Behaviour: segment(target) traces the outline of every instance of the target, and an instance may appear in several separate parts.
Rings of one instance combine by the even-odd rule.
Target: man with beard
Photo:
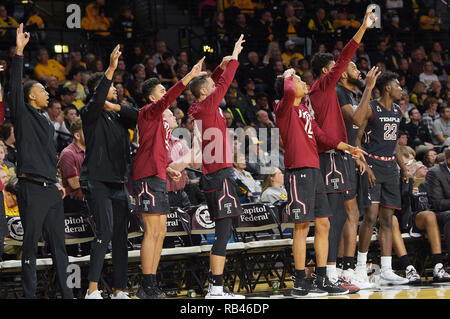
[[[343,272],[340,277],[345,281],[362,289],[372,288],[372,284],[367,284],[363,282],[359,282],[352,276],[353,272],[353,260],[356,247],[356,241],[359,217],[358,200],[364,208],[369,206],[368,199],[368,180],[363,178],[363,174],[365,170],[365,164],[360,160],[355,160],[349,156],[347,161],[350,181],[350,189],[344,193],[344,203],[347,216],[340,242],[340,246],[343,247]],[[381,73],[377,67],[372,68],[368,73],[366,77],[366,86],[361,101],[358,106],[356,95],[353,91],[354,87],[362,87],[360,72],[357,68],[354,62],[350,62],[341,77],[336,87],[336,91],[344,120],[346,128],[348,141],[351,145],[355,145],[358,129],[367,114],[372,91],[378,77]],[[331,282],[339,279],[337,278],[330,278]],[[355,171],[358,166],[359,172]]]

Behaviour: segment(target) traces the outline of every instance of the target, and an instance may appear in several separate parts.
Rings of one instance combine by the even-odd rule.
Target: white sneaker
[[[442,263],[439,263],[435,265],[433,272],[433,282],[450,282],[450,276],[445,270]]]
[[[128,294],[128,293],[121,291],[115,296],[113,295],[115,294],[110,295],[110,298],[113,299],[131,299]]]
[[[351,279],[351,283],[357,286],[362,290],[363,289],[371,289],[376,287],[375,283],[371,283],[367,274],[367,270],[365,265],[363,266],[356,266],[354,271],[352,275],[353,275]]]
[[[348,270],[343,270],[342,273],[341,278],[346,281],[356,286],[361,290],[366,289],[370,289],[375,288],[375,284],[370,282],[366,272],[367,281],[366,281],[359,279],[359,275],[358,277],[353,269],[346,269]]]
[[[415,268],[411,265],[409,265],[406,269],[405,273],[406,275],[406,279],[408,279],[409,283],[409,284],[413,284],[420,283],[421,281],[420,275],[417,272]]]
[[[229,291],[224,287],[220,287],[210,286],[208,293],[205,297],[205,299],[245,299],[245,295],[236,295]]]
[[[397,275],[391,270],[393,269],[385,269],[387,270],[382,270],[380,276],[380,285],[382,286],[395,285],[401,285],[408,284],[410,281],[406,278]]]
[[[102,294],[101,296],[102,291],[96,290],[90,294],[88,294],[88,291],[86,292],[85,299],[103,299]]]

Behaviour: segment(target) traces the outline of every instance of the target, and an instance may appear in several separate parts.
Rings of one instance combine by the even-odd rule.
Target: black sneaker
[[[147,287],[145,288],[142,286],[141,285],[136,293],[136,297],[140,299],[167,299],[158,287]]]
[[[313,281],[313,285],[316,285],[319,290],[325,291],[331,296],[344,295],[349,293],[349,290],[344,288],[339,287],[338,285],[331,282],[330,281],[327,276],[321,276],[314,273],[312,275],[314,279]]]
[[[325,291],[318,289],[308,278],[296,279],[293,275],[292,279],[294,282],[294,286],[292,290],[291,291],[291,295],[295,298],[306,298],[323,297],[328,295],[329,294]]]

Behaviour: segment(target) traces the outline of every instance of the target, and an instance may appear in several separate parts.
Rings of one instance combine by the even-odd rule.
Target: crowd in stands
[[[283,144],[274,145],[269,136],[261,136],[259,128],[277,128],[277,122],[273,112],[274,100],[274,80],[288,68],[293,68],[310,87],[314,81],[316,74],[309,64],[315,52],[330,52],[337,58],[345,45],[359,27],[369,0],[264,1],[209,1],[199,8],[199,24],[204,27],[206,42],[212,45],[221,56],[227,54],[240,34],[247,39],[242,60],[234,80],[221,104],[229,128],[243,128],[248,134],[245,145],[236,145],[241,151],[235,158],[235,176],[240,185],[242,202],[261,201],[274,202],[287,199],[283,178]],[[446,162],[445,149],[450,146],[450,56],[448,50],[448,31],[442,30],[438,1],[422,0],[378,0],[382,13],[381,29],[371,30],[353,58],[363,78],[372,66],[378,66],[380,70],[397,72],[403,91],[402,99],[398,101],[403,116],[398,137],[398,143],[414,183],[414,192],[418,192],[429,171],[441,163]],[[78,116],[80,110],[88,101],[92,90],[89,79],[97,72],[104,72],[108,54],[102,55],[73,48],[68,57],[50,52],[49,48],[41,47],[36,52],[36,58],[29,61],[32,71],[24,76],[24,81],[37,80],[43,84],[51,97],[45,115],[55,128],[55,142],[61,156],[59,166],[63,184],[70,198],[82,198],[76,178],[84,155],[84,140]],[[108,17],[105,11],[105,0],[86,5],[86,13],[81,22],[82,28],[93,32],[89,41],[106,37],[112,44],[121,43],[123,52],[113,79],[120,103],[140,108],[147,103],[142,90],[142,84],[147,78],[158,77],[167,89],[188,73],[199,57],[190,49],[172,50],[163,39],[157,39],[152,51],[134,40],[139,27],[130,7],[123,6],[118,17]],[[9,47],[0,57],[0,85],[0,104],[4,109],[0,129],[0,178],[5,186],[3,191],[6,215],[15,216],[19,213],[14,190],[16,157],[14,128],[10,122],[8,102],[10,52]],[[193,119],[186,113],[195,99],[189,88],[170,106],[179,126],[193,132]],[[200,175],[193,170],[186,170],[180,186],[186,192],[187,200],[182,205],[197,205],[204,201],[198,185]],[[44,20],[36,10],[24,21],[30,30],[45,30]],[[18,26],[18,21],[9,13],[4,5],[0,5],[0,26]],[[280,154],[276,168],[270,155],[275,149]],[[0,41],[10,36],[10,30],[0,28]],[[131,135],[133,152],[137,145],[137,135],[135,130]],[[217,66],[208,62],[203,67],[210,72]],[[440,195],[448,202],[450,198],[448,189]],[[375,87],[372,98],[380,98],[380,92]],[[364,87],[358,87],[355,92],[361,97]],[[257,158],[256,163],[248,160],[251,155]],[[214,15],[207,13],[212,7]],[[264,167],[269,173],[262,173]]]

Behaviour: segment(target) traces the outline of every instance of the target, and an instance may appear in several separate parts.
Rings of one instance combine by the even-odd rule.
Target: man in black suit
[[[450,246],[450,148],[445,149],[445,161],[442,163],[430,169],[427,174],[423,185],[427,192],[429,201],[431,204],[432,208],[436,215],[439,225],[443,228],[444,236],[444,241],[445,239],[447,250]],[[450,262],[450,253],[448,255],[449,260]]]

